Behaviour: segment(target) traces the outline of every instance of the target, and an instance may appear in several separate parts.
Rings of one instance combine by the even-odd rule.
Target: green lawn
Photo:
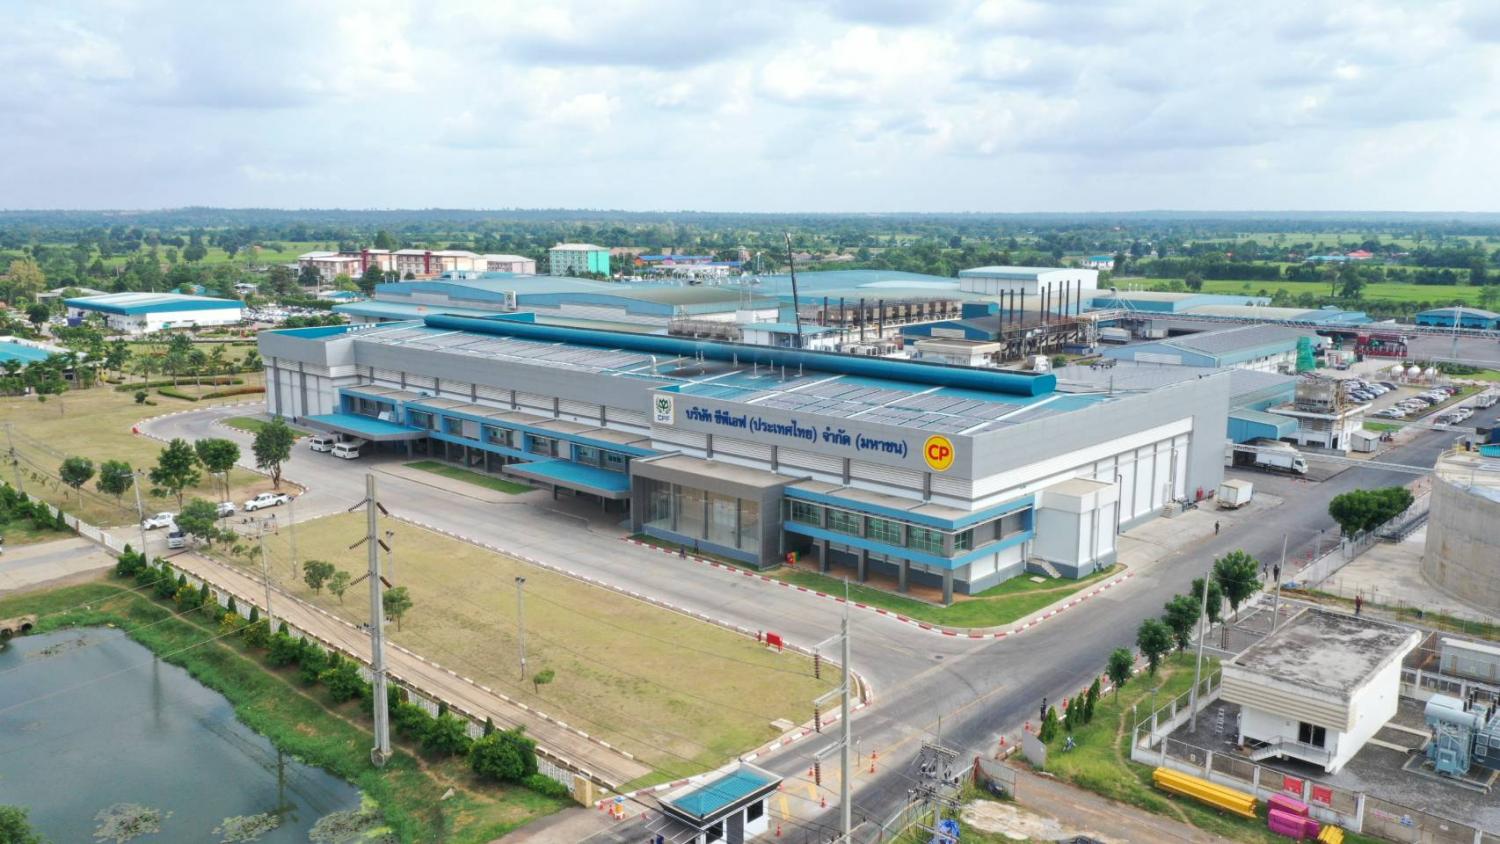
[[[1486,382],[1500,382],[1500,371],[1484,369],[1472,374],[1450,375],[1455,379],[1474,380]]]
[[[504,493],[517,494],[532,491],[534,487],[524,484],[446,464],[435,460],[423,460],[405,464],[405,466],[434,474],[446,478],[466,482]]]
[[[224,424],[253,435],[258,434],[260,430],[266,426],[269,420],[253,417],[244,416],[240,417],[230,417],[223,420]],[[295,436],[299,438],[312,435],[312,431],[295,426],[289,425]]]
[[[381,526],[393,530],[387,579],[409,589],[414,604],[390,633],[393,641],[627,750],[656,771],[655,781],[686,776],[718,765],[780,735],[770,722],[784,718],[798,724],[812,718],[812,700],[832,686],[831,672],[815,680],[810,659],[792,652],[776,653],[748,637],[407,523],[387,519]],[[363,513],[346,513],[297,524],[295,540],[300,560],[324,560],[357,578],[367,568],[365,547],[349,547],[365,532]],[[368,601],[356,586],[341,599],[324,589],[317,593],[290,575],[292,532],[285,529],[264,539],[272,578],[293,594],[357,625],[368,621]],[[525,576],[525,643],[529,676],[550,667],[555,681],[538,689],[517,676],[518,614],[515,580]],[[261,563],[255,545],[243,542],[242,554],[226,556],[232,563],[258,575]]]
[[[74,626],[116,625],[168,662],[184,667],[197,681],[227,697],[241,721],[290,754],[353,783],[379,805],[396,840],[404,842],[450,841],[477,844],[495,839],[531,821],[561,809],[565,803],[523,788],[497,787],[476,781],[461,764],[450,760],[423,762],[409,747],[399,750],[383,769],[374,769],[369,762],[370,735],[367,717],[359,703],[331,704],[321,686],[309,689],[293,682],[295,671],[266,669],[235,637],[209,642],[219,631],[194,612],[174,619],[172,608],[107,582],[46,591],[0,600],[0,616],[39,613],[38,633]]]
[[[1401,429],[1404,425],[1400,423],[1396,423],[1366,420],[1363,424],[1364,429],[1379,432],[1393,432]]]
[[[1365,285],[1361,294],[1364,300],[1408,303],[1427,302],[1442,304],[1460,303],[1478,307],[1482,288],[1466,286],[1424,285],[1382,282]],[[1321,282],[1298,282],[1285,280],[1265,281],[1204,281],[1202,293],[1238,295],[1271,295],[1281,288],[1293,295],[1310,292],[1324,299],[1331,298],[1328,284]],[[1142,282],[1149,286],[1168,283],[1170,279],[1146,279]]]
[[[959,628],[984,628],[1011,623],[1080,591],[1120,572],[1120,565],[1079,580],[1047,578],[1040,583],[1033,582],[1027,574],[1013,578],[974,596],[957,596],[954,605],[943,607],[868,586],[850,583],[849,599],[925,622]],[[843,595],[844,584],[841,579],[805,570],[782,569],[770,574],[790,583],[834,595]]]

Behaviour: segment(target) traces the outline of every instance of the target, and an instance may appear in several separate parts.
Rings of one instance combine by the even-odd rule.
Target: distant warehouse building
[[[128,292],[65,299],[69,319],[82,319],[91,314],[101,314],[110,328],[122,333],[139,334],[171,329],[234,325],[240,323],[243,317],[243,302],[236,300],[170,293]]]
[[[1157,341],[1104,349],[1102,353],[1105,357],[1136,362],[1204,367],[1248,369],[1272,372],[1294,371],[1299,340],[1307,336],[1315,346],[1324,341],[1309,331],[1286,326],[1270,325],[1246,325],[1218,330],[1199,332]]]
[[[1418,313],[1415,318],[1416,324],[1426,326],[1453,327],[1456,322],[1459,328],[1494,330],[1500,327],[1500,314],[1486,310],[1464,307],[1445,307],[1431,309]]]
[[[597,274],[605,276],[610,275],[610,253],[607,248],[591,244],[573,243],[560,243],[548,250],[548,271],[551,276],[581,276],[589,274]]]
[[[762,567],[778,564],[789,552],[855,578],[951,601],[954,593],[976,593],[1030,569],[1081,577],[1115,561],[1118,532],[1158,516],[1168,501],[1196,497],[1222,479],[1229,374],[1212,372],[1135,389],[1103,383],[1066,385],[1053,376],[577,327],[520,312],[481,318],[438,314],[406,322],[266,331],[260,335],[269,413],[369,441],[376,448],[452,461],[475,471],[512,475],[629,515],[633,531]]]

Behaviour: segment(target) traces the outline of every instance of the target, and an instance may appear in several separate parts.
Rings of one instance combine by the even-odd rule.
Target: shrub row
[[[63,511],[59,508],[54,514],[45,502],[38,499],[31,499],[27,494],[16,489],[8,483],[0,482],[0,522],[28,521],[35,530],[56,530],[65,532],[70,530],[65,520]]]
[[[261,386],[243,386],[222,390],[213,391],[203,395],[201,399],[212,399],[223,398],[241,395],[261,394],[265,394],[265,388]]]
[[[200,400],[199,397],[191,395],[171,387],[165,387],[157,390],[158,395],[189,401],[196,402]]]
[[[111,382],[119,384],[113,388],[119,392],[130,392],[136,390],[178,386],[177,381],[165,380],[138,382]],[[224,386],[239,385],[244,383],[242,378],[230,376],[214,376],[200,379],[202,383],[212,386]]]
[[[222,608],[214,598],[206,580],[199,588],[189,584],[184,574],[173,575],[173,568],[161,558],[151,561],[127,544],[117,560],[115,574],[122,579],[133,579],[138,587],[149,587],[156,598],[174,603],[180,612],[200,611],[226,635],[237,635],[248,647],[263,651],[266,664],[274,668],[298,667],[297,678],[303,686],[323,685],[333,703],[357,699],[371,700],[372,685],[361,678],[358,665],[337,651],[322,648],[312,640],[292,636],[284,621],[274,633],[253,605],[247,618],[241,617],[233,595]],[[442,703],[435,718],[417,704],[401,700],[400,691],[392,685],[387,691],[391,722],[397,733],[419,745],[424,753],[439,757],[466,756],[474,773],[490,781],[520,784],[552,798],[564,798],[570,795],[569,788],[538,772],[535,741],[526,736],[522,727],[499,732],[487,718],[482,738],[470,739],[466,720],[450,713]]]

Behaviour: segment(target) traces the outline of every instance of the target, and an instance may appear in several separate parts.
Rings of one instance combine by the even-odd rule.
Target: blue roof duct
[[[516,314],[490,318],[481,318],[436,314],[425,317],[425,324],[434,328],[514,337],[549,342],[559,342],[657,354],[784,367],[932,385],[1034,397],[1055,391],[1056,375],[967,368],[917,361],[902,361],[846,354],[685,339],[658,335],[638,335],[535,323],[533,314]]]

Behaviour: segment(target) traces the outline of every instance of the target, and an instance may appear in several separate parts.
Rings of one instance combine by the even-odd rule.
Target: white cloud
[[[1500,145],[1500,113],[1489,94],[1500,80],[1500,17],[1486,0],[1422,3],[1376,0],[1354,7],[1281,0],[1232,7],[1206,0],[1130,0],[1106,5],[1078,0],[771,0],[751,4],[730,0],[440,0],[314,0],[296,5],[234,0],[188,6],[176,0],[59,1],[18,6],[0,31],[0,182],[6,207],[85,207],[201,204],[311,206],[559,206],[845,210],[1020,210],[1296,207],[1474,209],[1487,200],[1471,187],[1500,174],[1490,150]]]

